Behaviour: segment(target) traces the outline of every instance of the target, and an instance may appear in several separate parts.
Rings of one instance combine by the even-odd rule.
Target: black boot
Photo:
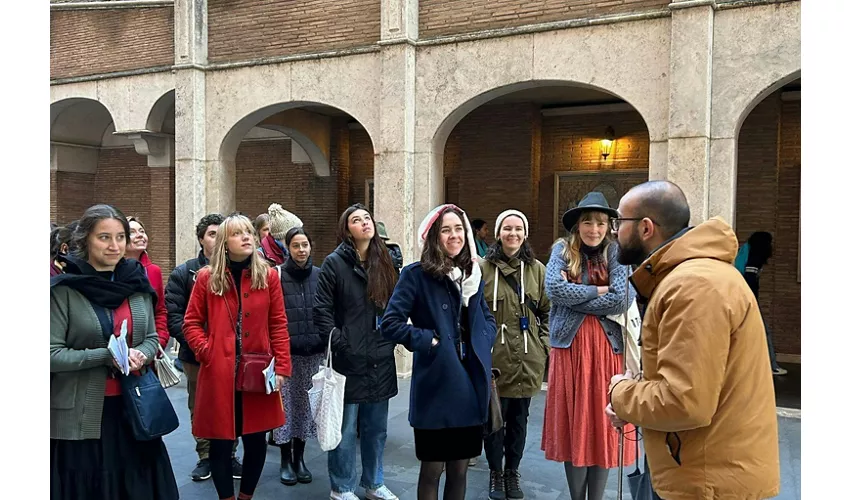
[[[280,444],[281,454],[280,481],[285,485],[291,486],[297,484],[297,478],[292,466],[291,442]]]
[[[519,483],[520,475],[518,470],[505,470],[505,487],[507,499],[515,499],[519,500],[524,499],[524,494],[520,487]]]
[[[504,476],[502,471],[498,471],[490,470],[489,500],[506,500],[504,481]]]
[[[293,467],[298,482],[306,484],[312,482],[312,475],[309,470],[308,470],[304,461],[304,451],[306,443],[300,439],[294,438],[292,442],[293,444]]]

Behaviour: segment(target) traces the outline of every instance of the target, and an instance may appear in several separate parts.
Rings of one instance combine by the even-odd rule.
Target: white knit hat
[[[302,227],[303,223],[296,215],[284,209],[278,204],[273,203],[268,207],[269,225],[269,230],[273,237],[279,241],[283,241],[287,232],[294,227]]]
[[[504,211],[497,217],[495,227],[495,236],[498,241],[502,223],[504,219],[510,216],[517,216],[523,221],[525,233],[525,239],[529,238],[529,226],[527,218],[523,213],[517,210],[513,209],[509,209]]]

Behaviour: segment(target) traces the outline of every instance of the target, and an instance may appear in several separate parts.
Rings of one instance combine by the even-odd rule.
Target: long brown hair
[[[586,210],[580,214],[579,220],[571,230],[568,237],[559,239],[558,242],[564,242],[564,251],[561,256],[568,265],[569,274],[571,278],[578,278],[581,274],[582,269],[581,246],[582,242],[579,232],[580,223],[590,220],[608,223],[608,229],[605,237],[602,243],[603,247],[602,252],[604,262],[607,262],[608,249],[610,244],[613,240],[612,236],[609,215],[603,212],[594,210]]]
[[[376,229],[370,241],[367,258],[364,264],[367,276],[367,293],[370,299],[381,308],[386,307],[396,284],[398,276],[387,247],[378,235],[374,219],[371,220]],[[349,245],[356,250],[356,246],[348,227],[348,220],[351,214],[358,210],[365,210],[371,219],[371,214],[365,206],[358,203],[347,208],[339,218],[337,236],[339,240]]]
[[[226,249],[227,239],[238,231],[244,231],[254,236],[253,240],[257,239],[251,221],[243,215],[236,214],[228,217],[220,224],[216,237],[213,253],[209,263],[210,271],[210,278],[209,282],[210,290],[215,294],[221,296],[227,292],[230,286],[230,281],[227,277],[227,260]],[[255,290],[260,289],[265,289],[267,285],[268,264],[264,258],[259,255],[256,246],[250,257],[251,288]]]
[[[422,268],[428,273],[435,277],[442,277],[449,273],[453,267],[458,267],[464,272],[465,276],[471,276],[473,263],[470,249],[471,242],[465,241],[460,253],[453,258],[448,255],[440,244],[439,238],[443,219],[447,213],[453,213],[460,219],[464,229],[464,239],[468,238],[469,230],[463,213],[453,208],[446,208],[434,222],[429,229],[424,243],[420,261]]]

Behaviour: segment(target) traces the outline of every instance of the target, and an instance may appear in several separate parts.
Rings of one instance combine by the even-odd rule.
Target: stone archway
[[[473,218],[482,218],[492,226],[498,213],[509,208],[521,210],[529,219],[532,246],[540,259],[545,261],[552,242],[565,234],[560,223],[563,212],[575,205],[588,192],[602,185],[612,205],[616,206],[619,196],[631,187],[649,179],[650,163],[650,134],[645,120],[635,108],[615,95],[586,85],[571,85],[567,82],[533,82],[497,89],[474,99],[457,110],[444,125],[456,124],[451,130],[441,129],[435,140],[435,149],[444,140],[443,156],[440,161],[445,200],[463,207]],[[610,147],[603,152],[603,141],[609,133],[614,135]]]

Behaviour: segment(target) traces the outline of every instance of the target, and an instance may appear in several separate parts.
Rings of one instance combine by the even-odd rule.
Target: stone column
[[[418,0],[382,0],[381,15],[382,72],[380,137],[376,142],[376,154],[374,170],[376,218],[385,222],[388,232],[401,246],[406,264],[418,258],[415,240],[416,227],[418,223],[414,209],[414,179],[415,73],[416,49],[410,42],[418,37]],[[396,359],[398,374],[403,377],[410,376],[412,368],[412,355],[406,349],[396,349]]]
[[[209,158],[206,150],[205,91],[205,73],[204,66],[207,62],[207,0],[175,0],[174,12],[175,28],[175,182],[174,190],[175,204],[175,219],[176,261],[179,263],[194,257],[198,249],[198,245],[194,230],[197,223],[208,211],[207,202],[207,165]]]
[[[679,185],[686,194],[691,210],[691,224],[700,223],[709,217],[708,202],[710,122],[712,46],[713,42],[714,0],[675,0],[669,5],[672,10],[670,68],[670,93],[667,179]]]
[[[150,204],[149,221],[146,221],[149,227],[168,228],[166,232],[158,232],[152,235],[150,252],[152,260],[161,267],[165,278],[180,260],[176,263],[170,251],[174,240],[176,216],[173,207],[175,198],[173,178],[171,172],[174,167],[174,154],[175,146],[174,137],[169,134],[146,132],[133,132],[121,134],[133,143],[136,152],[147,157],[147,164],[150,169]]]

